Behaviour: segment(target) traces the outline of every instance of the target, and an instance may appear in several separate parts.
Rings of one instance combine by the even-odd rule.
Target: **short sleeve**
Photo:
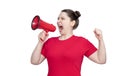
[[[85,53],[85,56],[88,57],[96,51],[97,51],[97,49],[90,41],[86,40],[87,42],[86,43],[87,49]]]

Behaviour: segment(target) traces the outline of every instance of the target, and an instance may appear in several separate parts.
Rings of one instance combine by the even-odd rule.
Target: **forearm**
[[[99,42],[98,46],[98,50],[97,54],[99,62],[104,63],[106,63],[106,50],[105,46],[104,41],[105,40],[101,39],[97,41]]]
[[[39,41],[36,46],[32,54],[31,58],[31,62],[32,64],[36,64],[39,63],[41,55],[41,51],[43,44],[43,43]]]

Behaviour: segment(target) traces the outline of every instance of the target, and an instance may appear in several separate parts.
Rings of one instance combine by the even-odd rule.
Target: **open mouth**
[[[59,26],[59,29],[60,31],[63,30],[63,26]]]

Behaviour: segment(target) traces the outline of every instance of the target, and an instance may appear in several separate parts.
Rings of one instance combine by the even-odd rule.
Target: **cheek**
[[[63,23],[65,25],[63,26],[67,28],[68,27],[70,27],[70,23],[71,22],[67,21]]]
[[[67,29],[71,28],[70,24],[66,24],[65,27]]]

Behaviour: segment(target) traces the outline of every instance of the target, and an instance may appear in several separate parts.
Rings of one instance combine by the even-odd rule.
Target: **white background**
[[[38,35],[41,30],[37,30],[33,31],[31,28],[31,22],[33,18],[35,15],[39,15],[41,19],[48,22],[53,24],[57,27],[56,23],[58,15],[62,9],[69,8],[75,10],[77,10],[81,12],[80,22],[79,26],[74,32],[74,34],[79,36],[83,36],[90,40],[97,47],[98,44],[93,32],[94,28],[98,28],[102,30],[106,47],[107,55],[107,63],[103,65],[97,64],[89,60],[85,57],[83,63],[81,72],[82,76],[120,76],[120,56],[119,54],[120,48],[119,42],[120,44],[120,33],[119,35],[120,29],[119,27],[120,23],[120,4],[119,0],[1,0],[0,3],[0,76],[47,76],[47,70],[48,70],[47,66],[47,62],[46,60],[40,65],[32,65],[30,62],[31,53],[32,53],[38,41]],[[54,32],[49,32],[49,37],[56,36],[60,35],[59,34],[58,29],[53,33]]]

